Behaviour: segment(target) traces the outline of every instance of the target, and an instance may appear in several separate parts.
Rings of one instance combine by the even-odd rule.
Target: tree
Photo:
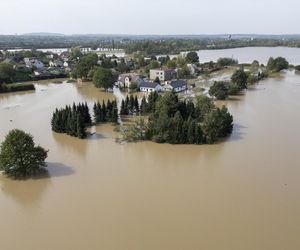
[[[288,69],[289,64],[286,59],[282,57],[278,57],[275,59],[271,57],[268,62],[267,66],[268,70],[275,72],[280,72],[281,70]]]
[[[197,53],[195,52],[191,52],[187,53],[186,57],[186,61],[189,63],[198,63],[199,61],[199,57]]]
[[[114,81],[115,83],[115,78],[110,69],[105,69],[101,67],[99,67],[95,70],[93,80],[94,85],[98,88],[102,88],[107,89],[113,87]]]
[[[225,100],[228,96],[228,89],[225,83],[223,82],[214,82],[213,87],[212,85],[209,91],[210,96],[214,96],[217,100]]]
[[[257,76],[253,74],[249,74],[247,79],[247,83],[250,84],[254,84],[258,82],[258,76]]]
[[[150,64],[147,66],[146,65],[145,72],[146,73],[148,74],[149,73],[151,69],[155,69],[160,67],[158,66],[160,66],[158,61],[156,60],[151,60]]]
[[[146,99],[144,95],[141,101],[140,110],[140,111],[142,115],[143,115],[147,114],[148,110],[148,104]]]
[[[223,68],[227,66],[230,66],[238,64],[238,61],[231,58],[220,58],[217,60],[216,67],[219,68]]]
[[[228,94],[231,95],[235,96],[236,95],[240,92],[240,89],[238,85],[234,83],[230,83],[228,86]]]
[[[174,60],[168,60],[166,64],[167,68],[171,69],[175,69],[176,67],[176,61]]]
[[[256,73],[259,69],[259,62],[256,60],[254,60],[251,65],[251,70],[250,68],[251,72]]]
[[[77,129],[76,133],[78,138],[83,139],[86,137],[85,124],[83,120],[81,115],[79,114],[77,114],[76,123],[77,123],[76,126],[77,124]]]
[[[224,105],[221,109],[219,108],[216,109],[211,111],[205,118],[202,126],[206,138],[206,142],[211,144],[217,141],[218,138],[222,138],[225,137],[231,133],[233,128],[233,119],[232,115],[228,112],[228,110]]]
[[[300,71],[300,65],[296,65],[298,66],[295,66],[295,70],[298,71]]]
[[[5,139],[2,143],[0,149],[0,170],[4,171],[5,174],[12,177],[24,177],[33,175],[41,172],[41,170],[44,170],[46,166],[45,160],[47,157],[47,151],[39,146],[35,146],[33,137],[29,134],[17,129],[11,131],[6,135]]]
[[[232,82],[238,86],[240,90],[243,90],[247,88],[247,81],[248,77],[246,73],[243,69],[240,69],[235,71],[231,78]]]
[[[73,47],[72,49],[71,47],[70,59],[77,59],[81,57],[82,55],[81,50],[80,52],[80,47]]]
[[[0,87],[2,83],[11,83],[13,80],[14,72],[13,65],[9,63],[5,62],[1,62],[0,65]]]
[[[201,95],[203,96],[198,96],[196,102],[196,110],[197,116],[199,121],[203,121],[204,117],[214,108],[214,105],[212,99],[206,96]]]
[[[191,73],[189,69],[185,64],[182,68],[178,69],[177,73],[177,77],[180,79],[182,79],[189,78],[191,75]]]
[[[80,58],[78,62],[76,62],[72,71],[72,73],[73,77],[80,78],[87,78],[91,69],[93,69],[98,63],[98,55],[94,53],[88,53]]]

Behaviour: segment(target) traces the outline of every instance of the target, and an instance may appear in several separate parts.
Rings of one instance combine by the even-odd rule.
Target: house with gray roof
[[[166,91],[173,91],[177,93],[179,92],[183,92],[183,91],[187,90],[187,83],[185,81],[181,80],[174,80],[170,82],[163,86],[163,90]]]

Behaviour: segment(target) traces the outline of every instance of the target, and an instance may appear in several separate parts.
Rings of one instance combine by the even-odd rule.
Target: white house
[[[158,92],[162,90],[162,88],[160,84],[153,82],[144,82],[140,84],[140,91],[143,92]]]
[[[180,92],[187,90],[187,83],[185,81],[181,80],[174,80],[168,83],[163,87],[164,91],[173,91],[177,93]]]

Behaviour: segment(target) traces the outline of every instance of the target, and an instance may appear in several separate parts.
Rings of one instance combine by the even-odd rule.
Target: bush
[[[238,95],[238,94],[240,91],[240,89],[238,85],[233,83],[230,83],[228,86],[228,95],[234,95],[232,96],[237,95]]]

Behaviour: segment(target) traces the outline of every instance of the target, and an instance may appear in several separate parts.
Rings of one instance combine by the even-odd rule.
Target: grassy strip
[[[22,91],[35,90],[34,84],[30,83],[17,83],[13,84],[2,84],[0,87],[0,93],[4,93],[15,92]]]

